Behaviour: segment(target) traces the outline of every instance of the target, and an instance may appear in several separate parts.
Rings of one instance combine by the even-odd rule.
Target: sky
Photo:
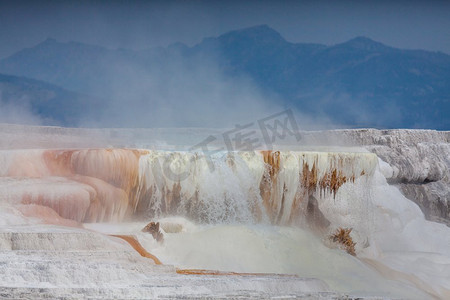
[[[216,36],[231,30],[262,24],[266,24],[281,33],[284,38],[291,42],[319,43],[329,45],[344,42],[357,36],[364,36],[391,46],[407,49],[422,49],[450,53],[450,1],[335,1],[178,1],[8,1],[0,0],[0,58],[4,58],[24,48],[33,46],[50,37],[63,42],[75,41],[115,48],[141,49],[181,42],[193,46],[205,37]]]

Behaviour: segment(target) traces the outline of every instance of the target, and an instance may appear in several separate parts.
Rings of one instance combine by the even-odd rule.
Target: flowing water
[[[443,225],[426,221],[418,207],[406,198],[394,187],[388,185],[383,174],[389,171],[389,166],[370,153],[311,151],[260,151],[203,153],[179,151],[112,149],[67,149],[61,150],[0,150],[0,225],[7,226],[39,223],[81,227],[110,234],[135,234],[145,249],[155,255],[165,264],[170,264],[183,269],[203,269],[247,273],[265,273],[288,274],[323,279],[332,290],[355,295],[397,297],[422,299],[436,297],[444,299],[450,296],[450,229]],[[356,257],[349,254],[328,238],[338,228],[352,228],[351,236],[355,244]],[[157,243],[151,235],[140,231],[150,221],[160,221],[164,235],[164,243]]]

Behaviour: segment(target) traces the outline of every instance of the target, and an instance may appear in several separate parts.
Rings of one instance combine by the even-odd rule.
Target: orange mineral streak
[[[308,213],[306,208],[309,197],[317,193],[331,193],[335,196],[340,187],[345,183],[349,181],[354,182],[355,178],[355,173],[348,178],[344,175],[343,170],[345,166],[350,166],[353,162],[344,157],[339,157],[335,160],[330,160],[326,170],[319,170],[317,159],[313,160],[311,166],[304,157],[300,157],[299,185],[294,196],[289,202],[286,197],[289,187],[283,181],[280,172],[283,168],[283,162],[279,151],[261,151],[266,168],[264,175],[260,183],[260,194],[267,214],[272,222],[277,224],[282,223],[292,224],[299,220],[304,215]],[[366,175],[363,170],[360,176]]]
[[[331,174],[328,173],[324,175],[320,181],[320,185],[321,191],[328,190],[332,192],[334,197],[335,196],[338,190],[347,180],[347,178],[343,175],[341,171],[337,171],[335,168],[331,173]]]
[[[318,171],[316,167],[316,163],[314,162],[312,167],[310,170],[308,163],[304,162],[301,180],[302,186],[307,189],[309,193],[315,192],[318,186],[321,192],[328,191],[332,192],[335,197],[338,190],[344,183],[348,181],[347,177],[343,175],[342,171],[333,168],[330,172],[325,173],[319,180]],[[354,182],[354,175],[349,179]]]
[[[264,161],[269,167],[268,169],[269,175],[272,179],[279,172],[280,166],[280,152],[278,151],[273,151],[270,150],[266,151],[260,151],[263,156]]]
[[[111,236],[123,239],[124,240],[130,244],[141,256],[152,259],[156,265],[162,265],[161,261],[155,256],[145,250],[145,248],[139,243],[135,237],[127,235],[111,235]]]
[[[96,193],[91,199],[91,204],[85,218],[85,222],[96,222],[119,221],[123,219],[128,207],[128,196],[124,190],[115,187],[102,180],[97,178],[79,175],[75,175],[70,179],[89,185],[95,189]]]
[[[52,175],[57,176],[61,176],[65,177],[73,175],[74,173],[71,162],[71,158],[73,154],[74,150],[48,150],[43,153],[43,157],[47,167]]]
[[[272,152],[274,151],[261,151],[265,165],[266,169],[260,184],[260,194],[266,211],[270,218],[273,223],[275,223],[280,209],[280,200],[273,196],[277,193],[277,181],[278,173],[280,169],[280,152],[278,151]]]
[[[301,186],[305,188],[306,189],[308,193],[314,192],[316,189],[318,181],[318,176],[316,167],[316,163],[312,163],[314,164],[310,170],[308,163],[304,162],[302,168]]]
[[[338,228],[329,238],[340,247],[345,250],[350,254],[354,256],[356,256],[355,247],[356,243],[353,240],[350,234],[352,230],[352,228]]]
[[[71,162],[74,172],[81,175],[98,178],[118,188],[122,188],[129,197],[131,206],[134,206],[136,191],[138,186],[139,158],[141,154],[138,150],[122,149],[90,149],[88,150],[79,150],[74,152],[71,157]]]
[[[249,273],[227,272],[219,271],[215,270],[193,269],[176,269],[176,274],[187,275],[198,275],[231,276],[259,276],[257,277],[266,276],[273,276],[290,277],[297,278],[297,275],[285,274],[260,273]],[[134,236],[126,235],[111,235],[111,236],[123,239],[127,242],[142,256],[153,260],[156,265],[162,265],[161,261],[158,258],[147,251],[145,249],[137,240]]]
[[[42,155],[42,160],[44,164],[39,165],[39,169],[43,169],[45,171],[37,172],[32,169],[27,172],[25,167],[20,168],[22,174],[38,174],[34,176],[59,176],[91,186],[95,191],[95,193],[90,193],[90,205],[86,211],[83,207],[84,215],[84,219],[80,220],[77,217],[77,221],[91,222],[112,221],[119,221],[123,219],[127,213],[130,215],[137,201],[136,192],[138,188],[138,169],[139,159],[140,155],[146,153],[138,150],[124,149],[83,149],[81,150],[47,150]]]
[[[279,151],[261,151],[265,163],[266,169],[260,184],[260,194],[263,201],[264,208],[272,223],[276,224],[280,224],[284,211],[290,212],[286,223],[291,224],[298,220],[299,216],[302,215],[301,205],[304,203],[303,199],[308,199],[308,188],[304,189],[304,188],[297,189],[292,203],[290,207],[287,207],[285,195],[288,187],[284,184],[283,185],[279,184],[279,175],[280,171],[283,167],[281,160],[281,155]],[[307,187],[315,183],[316,179],[312,176],[306,174],[306,181],[304,177],[302,184],[303,187]],[[314,166],[311,175],[316,174]]]
[[[297,278],[297,275],[285,274],[261,273],[248,273],[230,272],[226,272],[214,270],[196,269],[176,269],[176,274],[189,275],[204,275],[227,276],[259,276],[257,277],[266,276],[275,276],[290,277]],[[134,236],[126,235],[111,235],[111,236],[123,239],[131,245],[141,256],[152,259],[156,265],[162,265],[161,261],[158,258],[147,251],[145,249]]]
[[[296,278],[299,276],[295,275],[285,274],[263,273],[248,273],[230,272],[226,272],[214,270],[194,269],[176,269],[176,273],[184,275],[205,275],[226,276],[259,276],[257,277],[266,276],[272,276],[291,277]]]
[[[19,152],[14,156],[5,173],[9,177],[13,177],[42,179],[41,188],[23,192],[20,197],[22,204],[34,204],[50,207],[64,218],[83,222],[120,221],[131,214],[148,213],[153,209],[154,213],[175,214],[179,209],[183,197],[190,197],[182,201],[188,203],[184,209],[194,218],[201,217],[201,210],[197,209],[199,193],[195,191],[186,196],[181,183],[174,181],[157,189],[150,183],[142,179],[146,176],[139,173],[140,167],[139,162],[140,156],[149,152],[130,149],[73,149],[71,150],[36,150]],[[307,214],[308,199],[313,195],[320,196],[326,192],[335,195],[341,186],[348,181],[354,181],[356,177],[365,175],[365,171],[358,170],[358,174],[352,174],[351,167],[354,162],[352,157],[344,155],[337,155],[326,157],[315,154],[281,153],[277,151],[260,151],[264,164],[265,170],[258,187],[255,188],[255,204],[251,209],[257,221],[267,214],[272,223],[288,225],[298,222]],[[156,208],[150,207],[148,202],[154,199],[161,201]],[[233,169],[236,164],[231,155],[227,162]],[[55,185],[61,179],[65,181],[63,185]],[[150,172],[163,172],[153,168]],[[258,191],[262,201],[261,207],[259,200]],[[155,181],[159,176],[153,176]]]

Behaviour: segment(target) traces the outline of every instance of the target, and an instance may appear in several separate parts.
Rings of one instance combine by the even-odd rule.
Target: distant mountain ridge
[[[281,106],[295,109],[309,115],[322,115],[336,123],[352,126],[391,128],[425,128],[450,130],[450,56],[443,53],[415,50],[403,50],[390,47],[365,37],[358,37],[340,44],[329,46],[317,44],[289,43],[277,32],[266,25],[262,25],[234,31],[215,37],[207,38],[193,47],[178,43],[169,46],[137,51],[120,49],[116,50],[74,42],[62,43],[49,39],[34,47],[22,50],[0,62],[0,72],[42,80],[78,92],[106,99],[117,96],[117,85],[125,95],[133,94],[125,88],[139,85],[139,79],[150,73],[167,81],[177,75],[177,66],[182,65],[185,72],[213,62],[229,78],[249,77],[261,90],[278,95]]]
[[[27,109],[31,113],[39,117],[44,125],[53,125],[78,126],[82,120],[88,117],[87,110],[99,111],[101,107],[101,100],[90,96],[72,92],[51,84],[37,80],[8,75],[0,74],[0,108],[4,105],[7,107],[14,107],[20,109]],[[21,120],[28,124],[28,120]],[[0,123],[2,122],[0,117]]]

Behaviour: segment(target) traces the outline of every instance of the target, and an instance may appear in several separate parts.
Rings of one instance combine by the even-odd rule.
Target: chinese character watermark
[[[189,149],[189,151],[201,150],[203,155],[201,158],[206,160],[210,171],[214,172],[214,163],[212,159],[212,155],[225,150],[229,152],[244,151],[253,151],[258,149],[273,150],[275,142],[286,139],[286,137],[290,136],[295,138],[297,143],[302,139],[299,128],[292,110],[286,110],[248,124],[242,125],[237,124],[233,129],[223,132],[222,136],[225,147],[219,147],[213,150],[209,149],[210,144],[218,140],[218,138],[211,135],[199,143]],[[262,136],[258,135],[255,125],[257,123]]]
[[[265,143],[267,150],[273,150],[273,144],[276,142],[277,138],[281,139],[285,139],[287,135],[294,136],[298,143],[301,139],[301,135],[296,121],[292,110],[287,110],[282,112],[272,115],[263,119],[258,120],[259,127],[261,130]]]
[[[162,164],[157,166],[158,172],[162,171],[163,174],[168,180],[181,182],[190,176],[188,170],[191,164],[195,164],[197,160],[205,159],[210,172],[214,172],[215,168],[215,162],[212,156],[225,151],[232,154],[235,152],[244,151],[252,152],[256,150],[273,150],[275,144],[289,137],[293,137],[297,143],[302,139],[299,128],[292,110],[285,110],[248,124],[242,125],[237,124],[235,127],[216,136],[210,135],[199,143],[189,148],[188,151],[193,154],[181,169],[177,162],[178,157],[175,155],[170,155],[166,156]],[[220,143],[222,138],[223,144]]]
[[[251,130],[253,123],[247,124],[242,126],[237,124],[234,129],[227,131],[222,134],[224,141],[226,147],[228,151],[252,151],[256,149],[261,146],[259,140],[256,136],[256,130]]]

